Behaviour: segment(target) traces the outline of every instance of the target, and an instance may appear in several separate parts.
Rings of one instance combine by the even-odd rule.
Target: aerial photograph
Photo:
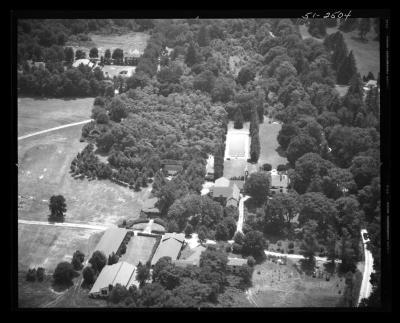
[[[370,308],[381,307],[381,204],[380,39],[381,17],[357,18],[349,9],[316,18],[306,12],[300,18],[109,18],[18,18],[16,22],[16,55],[17,195],[17,283],[17,307],[23,309],[95,308],[99,309],[190,308],[194,310],[216,308]]]

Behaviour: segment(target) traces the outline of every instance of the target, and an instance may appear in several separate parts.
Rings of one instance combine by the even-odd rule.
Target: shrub
[[[266,163],[262,165],[262,169],[265,171],[271,171],[272,169],[272,165],[268,163]]]
[[[235,243],[232,244],[232,253],[239,254],[241,254],[242,250],[242,245],[239,244],[235,242]]]
[[[254,258],[255,257],[249,256],[247,259],[247,264],[251,267],[253,267],[256,263],[256,262]]]
[[[288,248],[290,249],[294,249],[294,243],[293,242],[289,242],[288,244]]]
[[[282,242],[279,240],[277,243],[277,244],[280,248],[282,246]]]
[[[71,263],[73,266],[74,270],[81,270],[83,266],[82,264],[84,260],[84,254],[78,250],[75,252],[74,252]]]
[[[289,249],[288,252],[289,254],[293,254],[294,252],[294,250],[293,249]]]
[[[286,165],[282,164],[281,164],[277,166],[277,171],[280,172],[286,171],[287,169]]]
[[[45,269],[43,267],[39,267],[36,271],[36,277],[39,282],[42,282],[44,279]]]
[[[95,272],[91,266],[86,266],[83,270],[82,275],[83,273],[83,278],[85,282],[86,283],[90,285],[94,283],[95,279]]]
[[[56,283],[63,284],[71,284],[72,282],[73,277],[75,276],[75,272],[71,263],[67,262],[60,262],[57,266],[53,274],[53,277]]]
[[[34,268],[30,269],[29,268],[26,276],[26,280],[32,282],[34,282],[36,279],[36,269]]]

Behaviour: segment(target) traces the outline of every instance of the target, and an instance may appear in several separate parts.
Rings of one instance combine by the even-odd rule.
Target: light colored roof
[[[94,62],[93,64],[89,59],[80,59],[76,60],[73,64],[73,67],[78,67],[80,64],[87,65],[90,67],[93,67],[94,66]]]
[[[230,182],[229,179],[228,179],[224,177],[222,177],[218,178],[215,182],[214,187],[228,187],[230,186]]]
[[[168,256],[173,260],[177,259],[180,251],[185,240],[184,234],[171,233],[167,233],[163,235],[159,245],[152,259],[151,264],[155,264],[160,258]]]
[[[192,254],[188,257],[185,260],[195,265],[199,265],[200,259],[200,257],[203,251],[207,249],[203,246],[200,245],[195,248],[194,249],[194,253]]]
[[[103,268],[98,277],[91,290],[90,289],[90,294],[95,293],[99,293],[102,288],[105,288],[112,284],[123,262],[119,262],[113,265],[107,265]]]
[[[369,80],[366,84],[367,87],[372,86],[377,86],[377,81],[375,80]]]
[[[126,235],[128,231],[124,228],[113,227],[106,230],[101,239],[94,250],[96,251],[98,250],[104,253],[104,254],[108,259],[108,257],[112,252],[116,253]]]
[[[228,262],[227,265],[230,266],[241,266],[245,264],[247,264],[247,260],[246,259],[238,258],[228,258]]]
[[[271,174],[271,187],[282,187],[286,188],[288,185],[288,176],[286,175]]]
[[[198,264],[199,263],[194,260],[184,259],[180,259],[172,261],[173,264],[179,267],[185,267],[189,265],[197,266]]]
[[[135,271],[135,266],[126,262],[121,262],[121,265],[119,270],[112,284],[115,285],[118,283],[124,286],[126,286],[130,280]]]

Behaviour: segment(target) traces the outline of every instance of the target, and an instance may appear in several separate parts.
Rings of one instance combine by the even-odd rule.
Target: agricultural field
[[[24,98],[18,98],[18,113],[17,117],[18,123],[18,136],[21,136],[55,127],[64,125],[89,119],[93,105],[94,98],[87,98],[71,99],[67,100],[63,99],[46,99]]]
[[[288,260],[286,265],[280,265],[271,261],[267,260],[260,264],[256,265],[253,275],[253,287],[249,290],[248,297],[253,304],[258,307],[336,307],[341,300],[345,287],[345,279],[335,274],[331,276],[329,281],[325,281],[325,274],[321,277],[317,276],[314,278],[303,273],[296,268],[299,267],[298,261]]]
[[[18,269],[25,272],[28,268],[39,267],[45,268],[46,272],[53,272],[57,264],[62,261],[71,261],[73,253],[78,249],[85,254],[86,258],[90,256],[97,243],[100,239],[103,233],[95,230],[78,228],[56,227],[18,223]]]
[[[264,122],[259,124],[259,133],[261,150],[259,159],[257,164],[261,167],[265,163],[271,164],[273,169],[276,169],[279,164],[287,164],[287,159],[279,154],[277,150],[279,146],[277,139],[277,137],[281,128],[281,124],[275,122],[267,117],[264,117]],[[271,123],[268,122],[271,121]]]
[[[136,266],[139,262],[146,263],[149,259],[152,253],[153,248],[157,241],[157,238],[146,236],[133,236],[127,246],[126,252],[120,259],[120,261],[125,261],[131,264]]]

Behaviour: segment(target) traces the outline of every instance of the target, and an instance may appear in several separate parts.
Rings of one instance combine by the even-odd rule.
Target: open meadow
[[[351,31],[346,33],[342,32],[347,45],[349,51],[352,50],[355,58],[358,70],[361,76],[367,75],[371,71],[374,75],[376,79],[380,70],[380,52],[379,41],[375,40],[376,34],[372,27],[371,30],[365,37],[367,41],[362,41],[359,37],[358,30]],[[306,25],[302,25],[298,28],[303,39],[309,38],[313,38],[317,40],[322,42],[322,40],[311,36],[308,31]],[[331,34],[337,32],[339,28],[336,27],[332,28],[327,28],[327,34]]]
[[[62,261],[71,261],[73,253],[78,249],[85,254],[85,259],[90,256],[101,237],[104,232],[100,232],[88,229],[76,228],[56,227],[37,225],[26,224],[18,223],[18,269],[26,271],[28,268],[39,267],[45,268],[46,272],[53,272],[57,264]]]
[[[252,303],[258,307],[333,307],[337,306],[341,299],[345,288],[345,278],[333,274],[327,282],[324,277],[319,278],[318,276],[314,278],[298,271],[295,266],[297,261],[288,260],[286,265],[280,265],[266,259],[262,264],[256,265],[253,275],[253,286],[250,290],[249,299]]]
[[[18,123],[18,136],[21,136],[55,127],[64,125],[89,119],[93,105],[94,98],[64,99],[46,99],[24,98],[18,98],[18,113],[17,117]]]
[[[259,124],[259,133],[261,150],[260,151],[260,156],[257,164],[261,167],[265,163],[271,164],[273,169],[277,167],[280,164],[287,164],[287,159],[279,154],[277,151],[279,144],[277,140],[277,137],[282,126],[281,124],[275,123],[270,119],[268,117],[264,117],[264,122]],[[268,122],[271,120],[271,123]]]

